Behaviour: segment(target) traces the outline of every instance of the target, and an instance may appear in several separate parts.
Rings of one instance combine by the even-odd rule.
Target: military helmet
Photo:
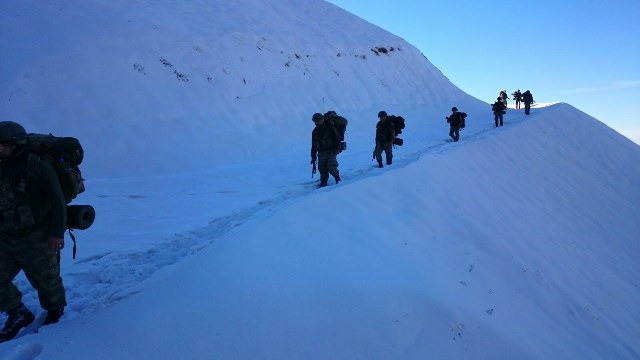
[[[335,111],[331,110],[329,112],[328,110],[325,114],[325,116],[337,116],[337,113]]]
[[[454,112],[458,111],[457,107],[452,107],[451,111]]]
[[[378,114],[378,118],[383,117],[383,116],[386,117],[387,115],[386,111],[380,111]]]
[[[10,143],[22,145],[27,143],[27,134],[25,129],[19,124],[12,121],[0,121],[0,143]]]
[[[323,119],[323,115],[320,113],[314,113],[312,117],[312,121],[318,121],[322,119]]]

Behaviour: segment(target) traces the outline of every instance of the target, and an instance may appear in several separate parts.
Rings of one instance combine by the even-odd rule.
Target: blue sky
[[[385,0],[328,0],[332,3],[403,38],[416,47],[455,84],[471,95],[487,102],[492,102],[503,88],[510,93],[518,89],[531,91],[538,102],[566,102],[595,117],[640,144],[640,110],[636,107],[640,95],[640,0],[594,1],[555,1],[545,0],[521,2],[434,1],[412,0],[395,1]],[[488,120],[492,116],[487,108]]]

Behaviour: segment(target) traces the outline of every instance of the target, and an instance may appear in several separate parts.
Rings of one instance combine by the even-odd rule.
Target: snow
[[[536,105],[528,117],[520,110],[508,109],[504,127],[494,128],[490,106],[458,90],[412,45],[323,1],[160,1],[71,1],[66,3],[10,0],[0,3],[0,52],[3,71],[0,76],[0,117],[22,123],[28,130],[80,138],[87,153],[82,168],[88,190],[73,203],[94,205],[98,216],[91,229],[76,232],[79,257],[72,259],[69,245],[62,254],[62,271],[69,304],[61,322],[0,345],[0,359],[411,359],[438,358],[499,359],[631,359],[640,357],[639,269],[640,253],[640,147],[598,121],[563,102]],[[312,180],[309,154],[312,113],[332,109],[348,118],[347,150],[338,156],[343,182],[317,190],[318,174]],[[394,149],[394,164],[378,170],[371,160],[377,111],[405,116],[404,146]],[[452,105],[470,114],[459,143],[448,143],[446,117]],[[21,273],[16,280],[27,306],[42,316],[35,293]],[[371,48],[395,49],[376,56]]]

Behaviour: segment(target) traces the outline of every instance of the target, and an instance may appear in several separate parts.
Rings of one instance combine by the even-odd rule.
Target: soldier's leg
[[[329,167],[328,163],[327,152],[323,151],[319,151],[321,152],[318,152],[318,170],[320,174],[320,186],[326,186],[329,175]]]
[[[338,166],[339,166],[337,159],[337,156],[334,154],[328,158],[327,164],[328,166],[328,171],[334,178],[337,184],[341,179],[340,178]]]
[[[392,153],[393,143],[386,143],[385,146],[384,150],[385,150],[386,161],[387,165],[391,165],[392,163],[393,155]]]
[[[383,167],[382,162],[382,156],[381,156],[383,149],[382,145],[380,142],[376,142],[376,146],[374,150],[374,155],[378,163],[379,168],[380,167]]]
[[[37,233],[29,238],[27,242],[29,246],[27,254],[21,261],[24,273],[31,284],[37,291],[41,307],[48,311],[62,309],[67,305],[65,296],[65,292],[62,280],[60,276],[60,269],[58,255],[55,251],[49,250],[46,233]]]
[[[498,116],[496,113],[494,116],[495,123],[495,127],[498,127]]]
[[[13,280],[20,270],[19,266],[13,256],[4,250],[0,249],[0,311],[5,312],[16,308],[22,304],[22,294],[13,283]]]

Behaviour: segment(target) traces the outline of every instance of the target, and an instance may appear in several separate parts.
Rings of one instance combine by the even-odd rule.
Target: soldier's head
[[[24,128],[19,124],[12,121],[0,121],[0,159],[3,159],[11,155],[17,146],[23,145],[27,143],[27,134]]]
[[[453,112],[457,112],[458,111],[457,107],[452,107],[451,111]]]
[[[314,113],[312,117],[312,121],[317,125],[321,124],[323,122],[324,118],[324,116],[320,113]]]
[[[378,116],[378,118],[383,119],[387,117],[387,115],[386,111],[379,111]]]

